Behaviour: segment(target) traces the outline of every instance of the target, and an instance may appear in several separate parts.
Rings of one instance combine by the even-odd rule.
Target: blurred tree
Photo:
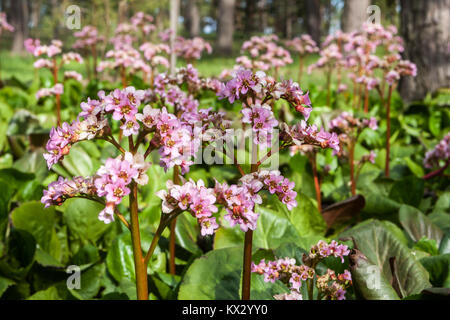
[[[15,29],[12,47],[12,52],[17,53],[21,53],[24,49],[24,40],[28,37],[29,31],[28,25],[29,13],[28,2],[24,0],[13,0],[11,4],[9,15],[11,24],[13,25]]]
[[[234,18],[235,4],[235,0],[219,0],[218,13],[217,47],[217,51],[221,54],[229,54],[232,52],[233,44]]]
[[[184,7],[185,12],[184,16],[187,29],[191,38],[195,37],[200,35],[200,22],[201,18],[200,16],[200,12],[197,0],[187,0]]]
[[[320,43],[321,31],[321,20],[320,0],[305,0],[305,11],[306,16],[305,17],[307,33],[311,35],[312,39],[318,43]]]
[[[370,0],[345,0],[345,2],[342,17],[342,30],[345,32],[351,32],[355,30],[359,30],[364,22],[366,21],[368,17],[367,12],[367,8],[370,4]]]
[[[450,0],[437,0],[417,1],[401,0],[401,34],[405,41],[405,45],[404,58],[409,60],[417,65],[417,77],[406,77],[400,81],[400,90],[402,97],[408,101],[424,98],[428,92],[434,92],[441,88],[450,88],[450,63],[449,59],[450,45]]]

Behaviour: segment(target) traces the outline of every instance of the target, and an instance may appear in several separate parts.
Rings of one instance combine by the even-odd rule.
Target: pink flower
[[[119,204],[121,202],[122,198],[129,194],[130,193],[130,189],[126,187],[124,180],[120,179],[117,180],[107,185],[106,185],[105,189],[106,193],[106,200],[115,204]]]

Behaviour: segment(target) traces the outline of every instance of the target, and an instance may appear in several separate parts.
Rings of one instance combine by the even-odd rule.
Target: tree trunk
[[[256,31],[256,18],[257,6],[256,0],[246,0],[245,3],[246,3],[245,10],[245,33],[248,35]]]
[[[439,0],[415,1],[401,0],[401,34],[405,41],[405,47],[404,58],[411,61],[417,65],[417,77],[408,76],[401,79],[399,89],[402,96],[406,101],[419,100],[424,98],[428,92],[434,92],[442,87],[450,88],[450,61],[449,57],[450,29],[450,0]]]
[[[187,12],[186,19],[187,17],[187,27],[189,31],[190,37],[194,37],[199,36],[200,32],[200,14],[197,0],[188,0],[186,8]]]
[[[316,43],[320,43],[321,31],[321,21],[320,4],[320,0],[306,0],[305,4],[306,12],[306,25],[307,31],[311,36]]]
[[[362,25],[368,18],[367,12],[367,8],[370,4],[370,0],[345,0],[344,6],[341,23],[342,23],[342,30],[345,32],[351,32],[356,30],[360,30]]]
[[[218,17],[218,31],[217,44],[218,52],[222,54],[230,54],[232,51],[233,40],[234,22],[235,0],[219,0]]]
[[[29,14],[28,9],[28,5],[27,1],[23,0],[16,0],[11,2],[11,23],[15,28],[12,48],[12,52],[17,53],[23,52],[24,48],[24,41],[28,36],[29,32],[28,25],[28,18]]]

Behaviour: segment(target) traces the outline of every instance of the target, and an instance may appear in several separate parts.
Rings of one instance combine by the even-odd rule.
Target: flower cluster
[[[96,189],[94,183],[94,178],[90,177],[86,178],[82,177],[75,177],[71,180],[60,177],[59,176],[58,180],[53,182],[48,185],[48,189],[43,191],[43,196],[40,201],[45,205],[45,209],[46,208],[52,205],[60,205],[66,200],[77,196],[80,197],[91,197],[96,195]]]
[[[302,300],[301,289],[303,282],[309,282],[311,286],[316,277],[316,285],[319,291],[319,299],[323,298],[331,300],[341,300],[345,299],[346,290],[344,290],[352,284],[352,278],[350,272],[346,269],[343,274],[336,275],[334,271],[329,269],[324,275],[319,275],[315,269],[318,263],[323,259],[330,256],[339,257],[343,262],[343,257],[348,255],[349,251],[347,246],[339,244],[334,240],[329,244],[321,240],[316,245],[312,247],[308,255],[303,255],[303,265],[296,265],[295,259],[286,257],[287,258],[266,262],[264,258],[259,264],[252,263],[252,272],[257,273],[264,276],[264,282],[274,282],[278,280],[288,285],[291,292],[288,294],[275,295],[275,299],[280,300]]]
[[[200,59],[202,54],[205,50],[210,55],[212,51],[212,46],[201,37],[195,37],[192,39],[186,39],[180,36],[176,38],[174,50],[177,56],[181,57],[190,63],[194,60]]]
[[[134,26],[137,30],[141,30],[144,35],[148,35],[148,34],[156,29],[156,26],[152,23],[155,19],[150,15],[146,14],[143,12],[137,12],[130,20],[132,26]]]
[[[266,71],[272,68],[278,69],[293,62],[289,52],[281,46],[277,44],[278,38],[276,35],[260,36],[255,36],[251,37],[250,40],[244,42],[241,48],[241,53],[246,53],[249,55],[242,55],[236,59],[236,64],[247,69],[256,70],[262,70]]]
[[[218,211],[218,209],[215,204],[216,202],[216,197],[213,189],[206,188],[203,181],[199,180],[196,184],[193,180],[186,181],[183,185],[176,185],[170,179],[167,183],[167,190],[161,190],[155,194],[162,199],[162,209],[163,213],[168,214],[173,213],[175,210],[188,211],[197,219],[200,226],[202,236],[213,234],[215,230],[219,227],[215,219],[212,215]]]
[[[309,125],[303,120],[293,126],[289,126],[284,123],[281,126],[280,140],[284,142],[286,146],[293,146],[293,152],[299,148],[318,146],[322,148],[329,148],[333,149],[334,155],[340,151],[339,139],[338,135],[334,132],[326,132],[323,128],[319,131],[316,125]]]
[[[315,53],[319,51],[319,49],[316,43],[311,37],[310,35],[306,34],[305,34],[300,37],[296,37],[292,40],[286,41],[286,46],[291,49],[293,50],[301,56],[304,56],[308,54]]]
[[[34,39],[28,38],[24,43],[26,50],[36,57],[46,55],[48,58],[40,58],[34,62],[34,66],[36,69],[47,68],[53,73],[54,86],[51,88],[41,88],[36,94],[36,99],[40,100],[40,98],[53,95],[58,96],[63,94],[64,88],[63,84],[58,79],[58,70],[63,64],[67,64],[73,61],[79,63],[83,63],[83,58],[78,53],[72,52],[63,53],[61,59],[61,64],[57,64],[56,56],[62,53],[62,42],[59,40],[52,40],[50,45],[41,45],[40,39]],[[64,79],[71,78],[82,81],[82,75],[74,71],[66,71],[64,75]]]
[[[225,182],[221,184],[216,181],[215,191],[218,203],[222,204],[226,209],[227,213],[224,218],[229,221],[231,226],[238,224],[242,231],[255,230],[257,223],[258,215],[255,211],[255,204],[262,204],[262,199],[258,192],[264,189],[278,196],[279,200],[286,205],[289,210],[297,206],[296,198],[297,194],[293,189],[296,185],[281,175],[279,171],[262,171],[246,175],[240,179],[240,184],[228,186]]]
[[[145,42],[138,48],[142,51],[145,58],[149,62],[152,67],[156,67],[157,65],[161,65],[166,68],[169,68],[169,63],[167,58],[160,54],[163,53],[168,54],[170,53],[170,49],[168,45],[164,44],[154,44],[149,42]]]
[[[106,197],[106,205],[99,215],[99,219],[107,224],[113,221],[114,217],[115,208],[130,191],[128,185],[134,181],[138,184],[143,185],[148,184],[148,177],[146,172],[151,163],[144,161],[144,157],[141,153],[132,154],[128,152],[114,159],[110,158],[106,160],[105,165],[101,166],[97,172],[94,182],[96,189],[96,194],[100,197]]]
[[[14,27],[7,22],[7,18],[6,13],[2,12],[0,12],[0,36],[3,30],[7,31],[12,32],[14,31]]]
[[[83,29],[79,31],[74,33],[74,35],[77,39],[75,43],[71,46],[75,49],[85,49],[90,48],[95,45],[102,41],[104,41],[104,37],[98,35],[98,31],[96,27],[89,25],[83,27]]]
[[[284,99],[308,120],[311,109],[311,103],[308,92],[304,92],[300,89],[299,85],[291,80],[286,80],[282,82],[275,82],[273,78],[269,77],[262,71],[258,71],[254,73],[250,70],[241,68],[233,72],[233,78],[224,84],[218,93],[219,99],[227,98],[231,104],[236,100],[240,100],[250,107],[247,102],[247,98],[251,98],[254,105],[258,99],[264,104],[271,99],[278,100],[281,98]]]
[[[449,161],[450,157],[450,133],[447,133],[445,137],[431,150],[429,151],[425,154],[424,165],[427,168],[431,169],[431,168],[439,166],[439,162],[443,160],[444,161]]]

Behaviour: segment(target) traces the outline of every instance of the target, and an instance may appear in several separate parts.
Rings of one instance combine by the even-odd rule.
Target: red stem
[[[318,207],[319,212],[323,211],[322,210],[321,203],[321,193],[320,186],[317,169],[316,162],[316,154],[314,151],[313,154],[310,158],[310,160],[312,167],[314,179],[315,188],[316,196]]]
[[[349,153],[350,171],[351,188],[351,192],[354,197],[356,194],[356,184],[354,176],[354,152],[355,142],[352,140],[349,145]]]
[[[386,134],[386,150],[385,171],[385,176],[389,178],[389,170],[390,150],[390,137],[391,133],[390,118],[391,97],[392,96],[393,86],[389,85],[389,91],[387,99],[386,112],[387,129]]]
[[[450,159],[448,159],[444,166],[430,173],[429,173],[422,178],[425,180],[427,180],[435,177],[438,176],[442,175],[443,172],[449,167],[450,163]]]

